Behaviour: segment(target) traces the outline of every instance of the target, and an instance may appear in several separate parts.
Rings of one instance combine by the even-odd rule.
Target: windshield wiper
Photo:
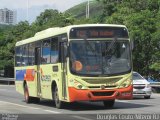
[[[105,49],[105,56],[109,54],[109,52],[114,46],[117,40],[117,37],[115,37],[113,41],[112,41],[107,49],[106,51]]]
[[[107,45],[105,43],[104,55],[102,52],[102,55],[105,59],[104,63],[102,60],[102,65],[103,63],[102,67],[103,65],[102,69],[102,71],[103,75],[105,71],[106,72],[109,73],[110,71],[110,63],[111,61],[110,60],[112,56],[112,53],[110,51],[114,46],[117,40],[117,37],[115,37],[111,43],[110,42],[108,49],[107,47],[107,51],[106,49]],[[107,57],[107,61],[106,59]]]
[[[89,46],[89,47],[92,52],[92,54],[93,52],[96,58],[97,58],[97,53],[96,55],[97,52],[96,51],[91,45],[87,39],[86,35],[84,38],[85,43]]]

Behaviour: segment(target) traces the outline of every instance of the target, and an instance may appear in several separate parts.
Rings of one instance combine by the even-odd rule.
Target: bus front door
[[[67,96],[67,86],[65,85],[67,85],[66,81],[67,81],[66,66],[67,66],[66,63],[66,48],[65,50],[66,46],[66,42],[60,42],[60,52],[61,58],[60,56],[61,60],[61,69],[62,83],[62,95],[64,100],[66,100]]]
[[[37,77],[37,96],[40,97],[41,97],[41,73],[40,69],[41,55],[41,49],[39,47],[35,49],[35,61],[36,67],[37,71],[36,69]]]

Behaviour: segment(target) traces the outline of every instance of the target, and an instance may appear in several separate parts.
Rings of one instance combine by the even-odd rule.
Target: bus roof
[[[68,33],[71,28],[78,27],[99,27],[97,26],[101,27],[105,26],[103,27],[125,27],[125,28],[127,27],[123,25],[111,24],[82,24],[80,25],[72,25],[64,27],[59,27],[49,28],[45,30],[38,32],[32,37],[24,40],[18,41],[16,44],[16,46],[18,46],[33,42],[40,40],[41,40],[52,37],[53,36],[59,35],[61,34]]]

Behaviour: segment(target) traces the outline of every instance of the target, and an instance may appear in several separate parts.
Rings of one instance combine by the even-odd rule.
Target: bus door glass
[[[59,49],[60,47],[60,57],[61,65],[61,69],[62,73],[61,71],[62,81],[62,95],[65,100],[67,97],[67,92],[65,91],[67,91],[66,87],[67,89],[66,84],[67,86],[66,80],[67,82],[67,76],[66,72],[67,68],[66,69],[67,64],[66,63],[67,49],[67,42],[62,40],[64,39],[62,37],[61,40],[59,41],[61,41],[59,45],[60,45]]]
[[[37,48],[35,48],[35,62],[37,70],[36,69],[37,73],[37,91],[39,97],[41,94],[41,81],[40,68],[40,64],[41,60],[40,62],[41,58],[41,48],[39,47]]]

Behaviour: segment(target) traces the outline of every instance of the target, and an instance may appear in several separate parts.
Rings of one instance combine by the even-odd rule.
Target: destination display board
[[[111,38],[115,37],[122,38],[128,38],[128,32],[126,28],[120,27],[78,27],[76,28],[72,28],[70,31],[70,39],[75,39],[90,38]]]

